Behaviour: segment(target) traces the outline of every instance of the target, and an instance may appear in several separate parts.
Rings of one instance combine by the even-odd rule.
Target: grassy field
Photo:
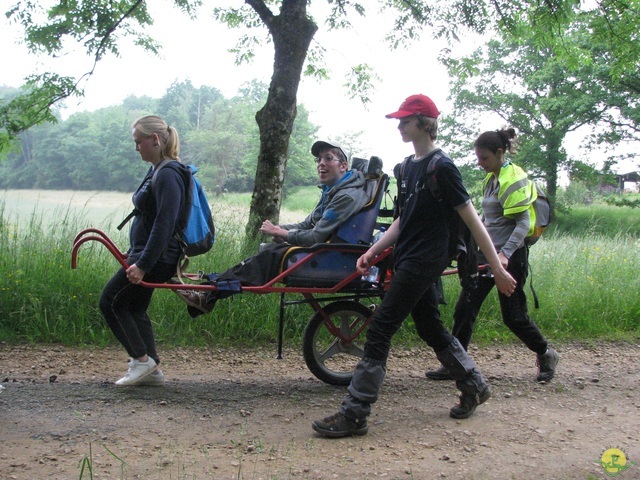
[[[118,266],[114,258],[99,244],[85,244],[80,251],[78,270],[69,268],[72,240],[78,231],[89,226],[96,226],[105,230],[123,250],[127,247],[126,233],[116,231],[115,226],[129,210],[130,195],[92,192],[8,191],[0,204],[0,248],[3,254],[0,260],[0,339],[16,341],[106,345],[115,342],[99,313],[97,305],[102,287]],[[551,340],[636,339],[640,337],[640,282],[636,262],[640,249],[637,232],[631,227],[640,225],[640,209],[606,207],[606,219],[601,220],[586,210],[573,213],[592,220],[580,230],[573,221],[568,233],[564,233],[562,218],[531,250],[532,280],[542,305],[537,310],[530,301],[532,317]],[[168,345],[201,345],[224,344],[262,345],[276,342],[279,295],[242,294],[220,302],[213,313],[193,320],[188,317],[183,303],[172,292],[157,290],[150,312],[155,324],[158,341]],[[218,235],[214,249],[206,255],[193,259],[191,270],[221,271],[255,251],[255,247],[243,250],[242,239],[247,213],[248,196],[238,195],[212,199]],[[478,343],[497,341],[515,341],[510,331],[502,324],[496,295],[491,295],[481,312],[474,340]],[[303,330],[312,312],[307,305],[292,305],[286,309],[285,342],[299,344]],[[302,218],[318,198],[317,188],[291,194],[286,201],[297,209],[283,211],[281,221],[288,222]],[[459,289],[456,279],[448,277],[444,282],[448,305],[443,306],[443,316],[450,325],[453,307]],[[408,320],[394,342],[410,345],[419,341]],[[606,222],[617,227],[597,231],[593,226]]]

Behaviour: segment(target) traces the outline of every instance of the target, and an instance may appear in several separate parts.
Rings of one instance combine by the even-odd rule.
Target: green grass
[[[621,235],[629,235],[640,238],[640,208],[632,208],[627,206],[619,207],[601,204],[595,204],[588,206],[573,206],[569,212],[558,213],[554,223],[549,227],[551,232],[560,231],[565,234],[573,236],[594,235],[600,235],[611,238]]]
[[[78,231],[90,225],[94,218],[84,205],[79,208],[69,206],[43,214],[36,207],[29,216],[22,213],[16,221],[11,203],[0,203],[0,312],[0,339],[11,342],[33,342],[104,346],[115,342],[98,309],[98,301],[102,287],[119,266],[103,245],[91,241],[80,247],[78,269],[69,268],[72,240]],[[616,217],[620,230],[597,234],[591,226],[599,223],[595,216],[578,234],[574,222],[563,234],[563,219],[530,250],[534,286],[540,299],[541,309],[534,309],[530,300],[530,314],[545,335],[554,341],[596,340],[635,340],[640,338],[640,277],[637,273],[636,260],[640,253],[639,237],[625,226],[640,223],[639,209],[621,212],[606,207],[607,222]],[[159,343],[169,346],[254,345],[276,344],[280,297],[276,294],[261,295],[246,293],[218,302],[214,312],[194,320],[187,316],[185,306],[170,290],[156,290],[150,311]],[[246,209],[224,199],[215,199],[214,207],[218,236],[214,249],[206,255],[194,258],[190,270],[222,271],[255,251],[255,246],[244,248],[242,240]],[[518,341],[502,323],[496,294],[487,299],[478,319],[474,341],[479,344],[497,341]],[[293,305],[286,308],[285,344],[299,345],[306,324],[313,312],[308,305]],[[442,314],[448,326],[459,289],[456,279],[452,276],[443,280],[448,304],[442,308]],[[120,217],[111,219],[101,214],[102,223],[93,224],[106,230],[121,249],[128,247],[126,233],[116,231],[112,224],[119,222]],[[409,319],[394,340],[394,344],[410,346],[419,342]],[[300,218],[299,214],[283,210],[282,217]],[[297,205],[302,201],[293,194],[289,198]]]
[[[640,287],[640,277],[635,272],[637,268],[635,260],[640,253],[640,242],[637,238],[621,235],[613,238],[591,235],[580,238],[567,235],[558,235],[541,239],[530,251],[531,273],[525,290],[529,299],[529,313],[546,337],[566,341],[596,339],[619,340],[634,340],[640,338],[640,297],[636,293]],[[513,335],[502,323],[497,294],[489,296],[482,308],[475,328],[474,341],[480,342],[515,340]],[[446,279],[445,283],[448,305],[443,308],[443,315],[450,320],[459,289],[455,279]],[[534,308],[530,286],[531,280],[539,298],[540,309]]]

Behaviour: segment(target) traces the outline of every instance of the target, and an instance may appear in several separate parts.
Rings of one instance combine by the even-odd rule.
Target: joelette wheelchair
[[[370,201],[340,227],[332,241],[308,247],[291,247],[284,255],[280,274],[262,286],[242,286],[242,292],[258,294],[280,293],[280,303],[277,357],[282,358],[285,306],[305,303],[310,305],[314,313],[307,323],[303,337],[303,355],[308,368],[319,379],[331,385],[349,385],[356,363],[362,356],[366,330],[376,306],[373,300],[382,298],[392,274],[392,249],[388,248],[375,260],[380,274],[375,281],[364,281],[355,269],[357,259],[369,248],[375,230],[388,223],[383,219],[392,217],[393,209],[381,208],[382,200],[388,196],[388,177],[382,170],[382,161],[377,157],[372,157],[368,160],[353,158],[351,167],[365,172]],[[96,241],[103,244],[123,266],[127,266],[124,256],[112,240],[102,231],[94,228],[88,228],[78,233],[73,242],[71,267],[76,269],[79,247],[89,241]],[[171,289],[217,290],[216,285],[197,284],[198,275],[188,274],[180,275],[186,282],[156,284],[144,282],[140,284],[147,287]],[[296,295],[297,299],[287,299],[292,295]]]

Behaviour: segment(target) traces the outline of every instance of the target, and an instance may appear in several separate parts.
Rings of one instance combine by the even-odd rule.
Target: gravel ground
[[[467,421],[448,418],[448,409],[457,402],[457,392],[452,382],[435,382],[425,379],[423,370],[437,366],[434,354],[429,349],[393,350],[383,390],[370,418],[368,436],[334,440],[316,437],[310,422],[335,412],[346,389],[323,384],[309,373],[299,350],[286,350],[284,360],[275,359],[275,347],[257,350],[215,349],[161,349],[162,368],[168,380],[163,387],[117,387],[112,383],[126,371],[126,353],[119,348],[81,349],[56,346],[14,346],[0,342],[0,472],[0,479],[265,479],[557,479],[640,478],[640,391],[639,346],[634,344],[555,345],[562,358],[555,378],[548,384],[535,383],[535,356],[519,344],[470,350],[491,384],[493,396]],[[626,470],[605,470],[600,461],[612,447],[623,452]]]

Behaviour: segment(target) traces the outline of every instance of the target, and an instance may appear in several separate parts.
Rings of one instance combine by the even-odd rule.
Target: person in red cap
[[[305,219],[298,223],[277,225],[268,220],[264,221],[259,230],[263,234],[272,237],[273,244],[263,244],[259,252],[220,274],[211,274],[206,277],[213,281],[238,282],[242,285],[262,285],[279,273],[282,255],[292,246],[308,246],[328,241],[343,223],[366,204],[370,198],[366,188],[366,182],[363,172],[349,169],[349,159],[343,148],[335,142],[320,140],[311,145],[311,153],[315,159],[321,196],[319,201],[312,211]],[[189,315],[193,318],[212,311],[220,294],[218,291],[208,292],[184,289],[175,291],[186,304]]]
[[[450,409],[450,417],[458,419],[469,418],[477,407],[490,397],[490,390],[474,362],[456,338],[445,328],[440,319],[435,283],[449,263],[448,251],[450,224],[457,214],[461,217],[489,262],[499,291],[508,296],[515,290],[516,282],[500,262],[487,232],[480,220],[465,188],[458,170],[449,157],[436,146],[438,109],[432,100],[424,95],[412,95],[403,102],[398,110],[385,117],[399,119],[398,128],[404,142],[412,142],[415,153],[406,159],[399,186],[397,217],[384,236],[357,260],[358,273],[366,274],[375,257],[393,244],[395,273],[381,304],[375,311],[366,334],[363,357],[356,367],[346,395],[338,413],[312,423],[313,429],[321,435],[332,438],[366,434],[368,430],[367,419],[371,412],[371,406],[377,399],[386,371],[386,363],[392,338],[407,316],[411,314],[419,334],[434,350],[439,361],[448,369],[461,393],[459,403]],[[426,180],[430,163],[434,161],[439,197],[435,197]]]

